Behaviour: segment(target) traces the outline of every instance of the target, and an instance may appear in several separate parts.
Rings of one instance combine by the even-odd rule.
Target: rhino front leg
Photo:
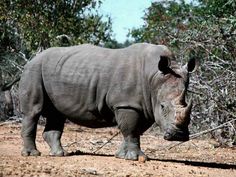
[[[58,113],[59,114],[54,114],[54,116],[51,115],[46,117],[46,124],[45,129],[43,133],[43,137],[45,141],[46,141],[50,148],[50,152],[49,155],[54,156],[65,156],[69,154],[62,148],[61,142],[61,138],[64,127],[65,118],[61,115]]]
[[[121,145],[120,149],[116,152],[115,157],[130,160],[138,160],[139,156],[143,156],[146,160],[147,158],[143,152],[141,151],[140,144],[140,133],[138,129],[139,118],[140,118],[138,113],[134,110],[130,109],[118,109],[116,113],[116,117],[119,129],[120,129],[122,134],[124,138],[123,142]]]

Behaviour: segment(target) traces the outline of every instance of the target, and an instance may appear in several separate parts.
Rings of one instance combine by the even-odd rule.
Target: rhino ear
[[[158,64],[158,67],[160,71],[164,74],[168,74],[170,71],[170,67],[169,69],[170,64],[170,60],[169,57],[165,56],[160,56],[160,60]]]
[[[197,69],[199,64],[198,60],[195,59],[197,58],[191,58],[187,64],[186,63],[186,68],[189,73],[195,72]]]

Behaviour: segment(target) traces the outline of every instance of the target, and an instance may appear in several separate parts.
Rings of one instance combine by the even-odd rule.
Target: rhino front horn
[[[175,100],[175,105],[182,106],[186,106],[185,97],[185,91],[181,91],[183,92],[179,95],[181,96],[177,96],[179,97]]]
[[[190,117],[192,105],[192,100],[190,100],[188,104],[184,107],[181,107],[177,108],[176,115],[176,125],[179,126],[183,126],[188,125],[190,121]]]

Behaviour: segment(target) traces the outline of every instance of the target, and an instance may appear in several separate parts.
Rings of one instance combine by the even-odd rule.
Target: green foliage
[[[230,16],[228,15],[236,16],[236,1],[234,0],[199,0],[199,1],[201,8],[200,7],[199,12],[205,15],[209,15],[211,16],[213,15],[219,18],[226,17]]]
[[[124,48],[129,46],[134,42],[127,40],[123,43],[120,43],[115,40],[111,40],[107,42],[104,44],[105,49],[106,48],[110,48],[113,49]]]
[[[28,50],[33,51],[37,50],[40,46],[43,49],[45,49],[52,46],[57,36],[65,34],[69,36],[72,40],[72,44],[86,43],[87,42],[97,44],[106,41],[110,39],[111,31],[111,22],[109,17],[107,21],[102,21],[102,16],[98,14],[97,9],[101,2],[100,0],[83,0],[79,1],[73,0],[68,1],[66,0],[50,0],[46,1],[40,0],[36,1],[28,0],[4,0],[1,6],[1,10],[5,12],[3,14],[0,19],[6,19],[7,23],[12,22],[15,24],[15,28],[17,28],[20,35]]]
[[[7,83],[11,82],[11,81],[15,76],[18,72],[22,70],[22,65],[26,62],[24,56],[25,55],[21,52],[19,51],[23,48],[21,48],[21,42],[20,37],[17,33],[17,30],[11,26],[13,24],[9,23],[1,23],[0,26],[0,30],[1,34],[0,39],[0,87]]]
[[[53,46],[69,46],[83,43],[102,44],[110,41],[110,37],[112,32],[111,27],[111,21],[109,17],[105,20],[99,15],[97,10],[102,2],[101,0],[46,0],[39,0],[35,1],[29,0],[2,0],[0,3],[0,91],[10,89],[13,84],[17,83],[20,77],[24,64],[38,52]],[[17,104],[17,93],[14,97],[14,103]],[[17,86],[10,91],[17,92]]]
[[[98,44],[110,41],[110,37],[112,32],[111,27],[111,21],[108,16],[106,21],[102,20],[102,16],[98,14],[97,10],[101,4],[101,0],[79,0],[81,1],[73,0],[46,0],[48,1],[40,0],[35,1],[29,0],[2,0],[0,3],[0,86],[13,80],[18,73],[22,71],[22,67],[27,61],[31,57],[36,53],[53,46],[66,46],[84,43],[89,43]]]
[[[135,42],[149,42],[157,44],[163,44],[169,46],[182,63],[186,62],[190,55],[200,60],[200,67],[196,74],[193,75],[194,78],[191,83],[190,90],[195,93],[194,98],[195,103],[192,122],[192,126],[191,130],[194,132],[211,127],[236,118],[236,101],[235,103],[236,94],[236,13],[235,1],[229,0],[203,0],[190,4],[183,1],[167,1],[155,2],[147,9],[144,18],[145,24],[140,28],[132,30],[130,35],[135,38]],[[236,143],[234,138],[236,134],[235,130],[236,122],[231,126],[213,133],[213,136],[223,144],[231,144]]]

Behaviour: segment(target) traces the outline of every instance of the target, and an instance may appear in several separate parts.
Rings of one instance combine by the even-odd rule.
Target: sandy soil
[[[165,141],[160,137],[153,136],[149,133],[144,134],[141,139],[142,147],[143,151],[149,156],[150,160],[144,163],[136,161],[130,161],[114,158],[114,154],[122,140],[122,138],[120,134],[98,151],[94,153],[97,149],[105,143],[114,135],[119,131],[115,128],[91,129],[69,124],[66,125],[62,140],[62,143],[69,152],[73,152],[74,155],[67,157],[52,157],[48,156],[49,148],[42,138],[43,125],[38,127],[37,142],[38,149],[43,153],[40,157],[21,157],[20,153],[22,146],[22,142],[20,136],[20,124],[9,124],[0,126],[0,177],[11,176],[38,176],[42,177],[53,176],[117,176],[133,177],[138,176],[154,176],[177,177],[207,176],[236,177],[236,148],[214,148],[215,141],[209,140],[192,140],[168,150],[167,147],[174,143]]]

